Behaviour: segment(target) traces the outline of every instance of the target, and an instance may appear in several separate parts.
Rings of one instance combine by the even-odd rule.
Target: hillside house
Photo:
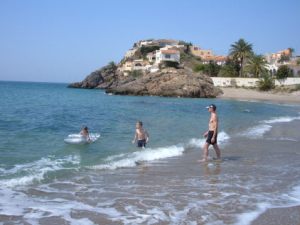
[[[168,61],[172,62],[176,62],[180,63],[180,51],[175,49],[161,49],[156,51],[156,64],[160,64],[162,62]]]
[[[154,51],[149,53],[148,53],[146,57],[147,57],[147,58],[150,63],[155,62],[156,58],[156,52]]]
[[[195,46],[190,46],[190,50],[191,54],[197,57],[200,57],[202,59],[206,59],[210,57],[214,56],[212,50],[206,50],[199,48],[201,47]]]

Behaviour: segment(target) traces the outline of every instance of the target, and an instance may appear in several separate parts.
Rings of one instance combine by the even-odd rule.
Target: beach
[[[62,84],[0,82],[1,102],[0,138],[2,155],[0,159],[0,222],[4,224],[148,224],[189,224],[218,225],[225,224],[248,225],[280,224],[299,225],[298,211],[300,204],[300,157],[299,146],[300,108],[298,104],[257,101],[239,101],[228,99],[167,98],[147,96],[140,97],[107,95],[102,90],[88,90],[68,89]],[[222,161],[215,161],[213,148],[209,151],[209,163],[198,163],[202,156],[202,147],[206,140],[201,135],[207,130],[209,115],[206,106],[212,103],[216,105],[220,121],[218,140],[222,153]],[[101,133],[100,138],[93,143],[79,145],[64,143],[64,138],[79,131],[83,124],[88,126],[91,133]],[[134,134],[135,122],[141,119],[150,135],[150,140],[145,149],[140,149],[131,143]]]
[[[291,93],[275,93],[271,91],[266,92],[254,90],[252,89],[238,88],[222,87],[221,89],[223,92],[223,94],[219,95],[218,98],[225,99],[247,100],[265,101],[269,101],[281,103],[295,103],[300,104],[300,91],[293,92]]]

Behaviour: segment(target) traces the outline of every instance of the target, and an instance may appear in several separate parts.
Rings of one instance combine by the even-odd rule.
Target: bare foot
[[[203,159],[201,160],[197,160],[197,162],[202,162],[200,163],[207,162],[209,161],[207,159]]]

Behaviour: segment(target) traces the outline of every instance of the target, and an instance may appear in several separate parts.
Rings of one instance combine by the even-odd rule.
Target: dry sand
[[[256,90],[240,88],[221,88],[223,92],[223,94],[219,96],[218,97],[218,98],[227,99],[244,100],[269,101],[281,103],[295,103],[300,104],[300,91],[298,91],[290,93],[279,93],[265,92],[261,92]]]

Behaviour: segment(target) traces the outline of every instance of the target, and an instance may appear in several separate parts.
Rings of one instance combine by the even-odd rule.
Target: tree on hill
[[[199,64],[195,66],[193,70],[195,71],[193,72],[202,72],[207,75],[212,76],[218,76],[218,74],[220,70],[221,67],[214,62],[211,61],[207,64]]]
[[[292,57],[294,52],[295,52],[294,48],[289,47],[288,49],[290,53],[291,58]]]
[[[278,61],[278,63],[280,63],[289,62],[290,60],[290,56],[288,55],[281,55]]]
[[[114,70],[117,69],[117,66],[114,61],[110,61],[112,62],[109,62],[108,66],[112,69]]]
[[[190,47],[193,46],[192,42],[186,42],[181,40],[180,42],[179,40],[179,45],[184,45],[185,47],[184,53],[185,52],[187,54],[191,53],[190,52]]]
[[[266,67],[267,63],[263,56],[261,55],[253,55],[249,60],[246,66],[245,65],[245,70],[256,77],[261,77],[262,75],[267,73],[267,71]]]
[[[159,50],[160,48],[160,46],[153,45],[155,46],[142,46],[140,49],[141,55],[145,58],[147,54],[156,50]]]
[[[229,60],[226,61],[226,62],[221,68],[219,72],[218,76],[223,77],[238,77],[239,75],[239,68],[240,70],[239,64],[238,64],[234,61],[229,59]]]
[[[245,60],[249,59],[253,53],[252,46],[252,44],[248,43],[243,39],[239,39],[239,40],[231,45],[230,54],[229,54],[233,59],[234,60],[238,62],[240,66],[239,74],[240,78],[244,76],[243,72],[244,68]]]
[[[286,65],[283,65],[279,67],[276,73],[276,79],[282,84],[287,77],[289,77],[293,76],[293,73],[290,68]]]

